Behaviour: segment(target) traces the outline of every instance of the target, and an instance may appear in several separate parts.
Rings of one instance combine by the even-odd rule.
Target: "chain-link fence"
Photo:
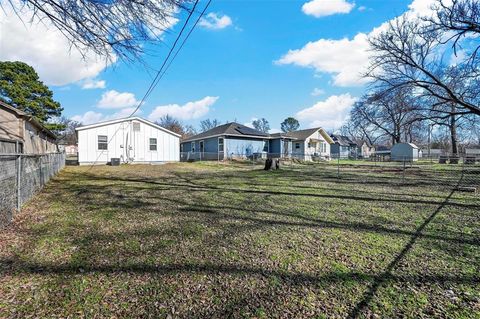
[[[15,154],[0,154],[0,228],[10,222],[15,212],[20,210],[21,206],[26,202],[39,190],[57,173],[65,166],[65,153],[52,153],[50,154],[37,155]]]
[[[345,181],[358,181],[368,183],[415,186],[432,185],[440,187],[457,188],[467,191],[477,191],[480,187],[480,156],[458,155],[445,155],[435,158],[431,157],[413,158],[407,156],[393,160],[384,157],[374,156],[365,159],[345,158],[340,158],[334,155],[326,156],[319,154],[305,154],[297,153],[291,154],[253,153],[232,153],[182,152],[180,161],[189,162],[203,161],[208,162],[215,161],[242,164],[246,167],[257,169],[263,168],[267,159],[279,160],[281,168],[290,169],[312,165],[319,166],[325,178],[335,178]]]

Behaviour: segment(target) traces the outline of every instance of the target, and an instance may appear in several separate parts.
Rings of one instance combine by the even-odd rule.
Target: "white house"
[[[175,162],[180,160],[179,148],[180,140],[180,135],[170,131],[142,118],[136,117],[127,118],[102,122],[76,128],[78,141],[78,161],[80,165],[99,164],[105,164],[111,161],[112,158],[119,158],[121,163],[150,163]]]
[[[295,131],[287,133],[287,136],[295,139],[292,143],[292,156],[299,159],[308,161],[320,159],[329,160],[331,156],[330,145],[334,143],[333,139],[325,132],[323,128],[318,128]]]

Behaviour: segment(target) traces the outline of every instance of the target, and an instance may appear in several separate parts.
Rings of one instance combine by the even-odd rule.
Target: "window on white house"
[[[98,150],[107,150],[108,148],[108,136],[104,135],[98,135]]]
[[[182,144],[180,144],[180,152],[183,152],[184,150],[184,145]]]
[[[191,142],[191,152],[195,152],[195,142]]]
[[[150,138],[149,141],[149,147],[150,151],[157,151],[157,139],[155,138]]]
[[[133,131],[140,131],[140,123],[138,122],[133,122]]]
[[[263,152],[268,152],[269,150],[269,142],[268,140],[264,140],[264,143]]]
[[[300,149],[300,143],[296,142],[298,143],[295,143],[295,149]]]
[[[224,138],[218,138],[218,151],[220,152],[224,152]]]

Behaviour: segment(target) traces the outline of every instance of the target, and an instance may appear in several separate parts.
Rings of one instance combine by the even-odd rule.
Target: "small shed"
[[[392,161],[418,161],[419,157],[419,149],[415,144],[411,143],[396,143],[391,149],[391,157]]]

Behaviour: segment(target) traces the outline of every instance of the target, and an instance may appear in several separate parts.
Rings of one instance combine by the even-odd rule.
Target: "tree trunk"
[[[450,118],[450,133],[451,137],[452,153],[454,156],[458,155],[457,134],[456,120],[456,116],[452,114]],[[452,105],[452,113],[454,113],[456,108],[454,107],[456,106]]]

